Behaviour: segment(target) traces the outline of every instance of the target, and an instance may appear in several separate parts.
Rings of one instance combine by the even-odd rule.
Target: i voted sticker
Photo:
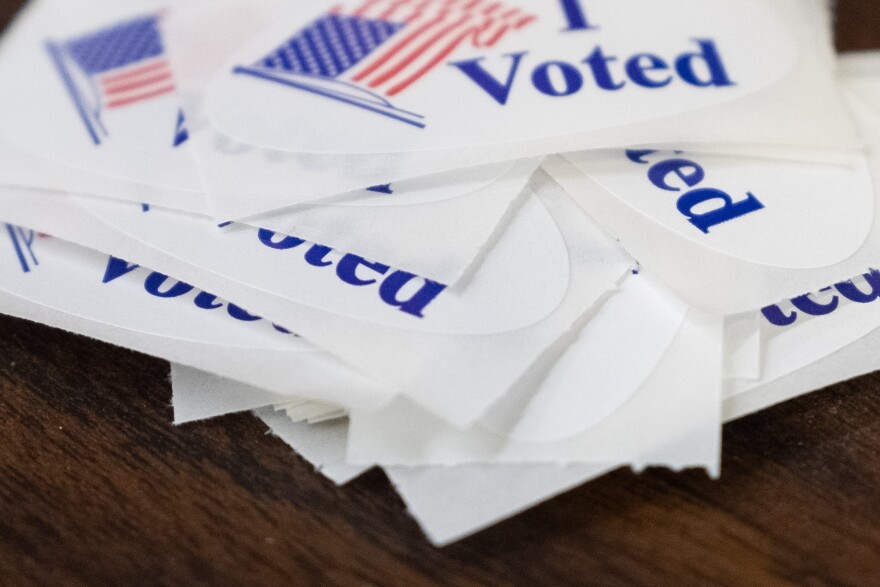
[[[762,331],[764,362],[762,377],[755,381],[732,381],[730,389],[726,390],[727,396],[735,396],[763,386],[822,360],[846,348],[857,348],[859,342],[880,327],[880,271],[871,267],[865,272],[851,279],[840,281],[811,293],[801,295],[762,308],[760,312]]]
[[[176,340],[237,347],[271,350],[301,350],[314,351],[313,347],[279,326],[275,326],[235,305],[160,274],[110,256],[16,226],[4,224],[0,241],[0,262],[7,277],[0,286],[0,290],[50,308],[109,324],[131,331]]]
[[[387,153],[443,150],[526,141],[586,132],[683,113],[755,94],[787,75],[798,57],[797,45],[784,19],[784,2],[673,0],[661,3],[644,0],[563,0],[528,4],[474,0],[351,0],[304,5],[279,18],[278,26],[253,40],[229,61],[209,89],[207,113],[214,128],[238,140],[272,149],[318,153]]]
[[[157,12],[131,13],[129,8],[102,3],[78,3],[76,8],[61,2],[38,2],[16,23],[0,53],[0,132],[10,145],[41,157],[98,174],[144,184],[191,191],[202,189],[196,161],[186,147],[189,136],[186,119],[181,108],[173,68],[162,37],[162,16]]]
[[[670,230],[670,238],[684,239],[692,245],[734,258],[769,267],[806,269],[830,266],[846,260],[860,249],[873,231],[875,216],[873,183],[865,161],[858,157],[851,165],[832,166],[754,158],[644,149],[620,151],[611,156],[571,154],[564,157],[618,199],[621,205],[620,214],[635,213]],[[662,241],[651,246],[663,247]]]
[[[555,310],[569,290],[571,268],[566,239],[549,211],[537,196],[531,193],[464,291],[352,254],[266,229],[244,227],[223,235],[208,221],[155,209],[145,212],[135,206],[88,198],[76,198],[77,203],[101,221],[148,246],[220,275],[234,264],[237,281],[308,306],[374,323],[420,332],[459,334],[486,334],[518,330],[540,321]]]

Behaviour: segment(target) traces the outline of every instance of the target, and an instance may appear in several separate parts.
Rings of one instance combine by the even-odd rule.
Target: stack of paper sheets
[[[617,467],[701,468],[718,476],[722,422],[880,367],[880,209],[875,181],[880,175],[880,55],[835,56],[830,31],[831,11],[825,0],[510,0],[192,0],[32,0],[0,43],[0,218],[3,223],[0,310],[170,360],[177,424],[250,409],[328,479],[343,484],[375,465],[383,467],[432,542],[446,544]]]

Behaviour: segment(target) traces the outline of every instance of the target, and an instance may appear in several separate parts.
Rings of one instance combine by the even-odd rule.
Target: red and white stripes
[[[100,79],[101,92],[104,98],[104,106],[109,109],[119,108],[136,104],[143,101],[173,92],[175,88],[173,74],[168,61],[165,57],[135,64],[122,71],[117,70],[103,75]]]
[[[366,0],[352,14],[366,18],[406,23],[406,27],[384,46],[353,72],[352,80],[391,96],[398,94],[416,82],[450,57],[457,48],[466,44],[479,48],[493,47],[509,33],[521,29],[534,21],[535,17],[517,8],[509,8],[495,0]]]

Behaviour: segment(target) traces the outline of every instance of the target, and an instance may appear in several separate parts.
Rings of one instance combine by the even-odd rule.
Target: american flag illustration
[[[535,17],[517,8],[511,8],[493,0],[367,0],[348,13],[338,6],[305,27],[273,51],[252,65],[237,67],[234,71],[308,91],[378,113],[418,127],[424,127],[423,117],[394,107],[388,100],[403,92],[444,62],[460,47],[490,48],[510,33],[521,29],[534,21]]]
[[[45,45],[95,144],[100,144],[102,137],[108,135],[101,118],[102,111],[125,108],[174,92],[175,86],[170,64],[166,56],[159,28],[159,16],[145,16],[116,24],[85,35],[58,43],[50,41]]]

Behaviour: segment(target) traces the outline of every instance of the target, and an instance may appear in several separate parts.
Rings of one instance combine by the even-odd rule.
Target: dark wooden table
[[[341,490],[317,475],[281,441],[265,435],[265,427],[249,415],[227,417],[204,424],[172,428],[167,363],[17,319],[1,317],[0,328],[0,585],[291,585],[414,584],[777,585],[880,585],[880,375],[874,374],[790,402],[724,427],[723,480],[714,483],[698,472],[678,474],[657,470],[639,476],[620,470],[497,526],[440,551],[429,545],[382,473],[375,470]],[[840,0],[837,11],[840,49],[880,48],[880,2]],[[1,0],[0,25],[7,21],[21,1]]]

